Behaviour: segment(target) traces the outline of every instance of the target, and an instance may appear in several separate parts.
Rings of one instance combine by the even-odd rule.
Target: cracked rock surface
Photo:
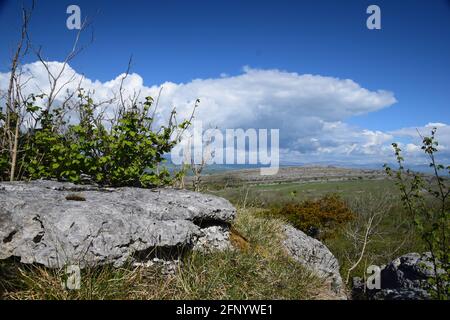
[[[23,263],[37,263],[53,268],[61,267],[68,264],[78,264],[83,267],[89,265],[112,264],[119,267],[127,261],[145,258],[161,250],[166,252],[193,248],[201,238],[201,247],[208,246],[208,236],[214,224],[221,227],[214,228],[213,247],[228,247],[227,228],[222,227],[229,225],[235,217],[236,211],[229,201],[215,196],[201,194],[184,190],[160,189],[121,188],[113,189],[48,181],[0,183],[0,260],[16,256]],[[204,230],[202,225],[206,221],[209,228]],[[224,234],[218,235],[222,230]]]
[[[221,251],[233,248],[229,240],[230,236],[229,228],[225,226],[210,226],[208,227],[202,228],[201,233],[197,240],[193,249],[198,251],[207,252],[212,250],[216,250]]]

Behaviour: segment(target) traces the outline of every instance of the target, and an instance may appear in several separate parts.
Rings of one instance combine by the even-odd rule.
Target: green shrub
[[[107,186],[130,186],[149,187],[170,184],[173,178],[168,170],[160,165],[164,160],[164,155],[171,151],[179,140],[180,133],[189,126],[190,121],[184,121],[180,124],[176,124],[174,110],[166,126],[162,126],[156,130],[152,130],[153,116],[149,114],[153,103],[152,97],[147,97],[143,103],[120,107],[117,114],[113,119],[106,119],[90,96],[85,94],[80,90],[75,108],[69,110],[65,107],[48,109],[33,105],[26,110],[39,126],[21,134],[21,156],[18,160],[19,175],[16,179],[53,179],[81,183],[85,180]],[[4,153],[0,158],[0,169],[9,165],[8,153]],[[66,115],[70,112],[77,112],[76,120],[71,119]],[[8,178],[5,169],[2,179]]]

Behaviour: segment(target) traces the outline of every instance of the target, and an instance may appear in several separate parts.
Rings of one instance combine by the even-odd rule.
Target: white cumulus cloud
[[[139,94],[142,98],[146,96],[156,97],[163,87],[158,112],[159,119],[166,119],[172,108],[176,107],[179,118],[185,118],[189,115],[196,100],[201,100],[196,116],[196,120],[201,120],[205,126],[217,127],[221,129],[234,128],[255,128],[280,129],[280,146],[283,151],[281,161],[297,161],[347,159],[351,161],[361,161],[372,162],[391,157],[390,143],[398,138],[409,140],[404,143],[406,152],[417,155],[417,147],[420,142],[415,128],[405,128],[389,132],[375,131],[350,126],[345,122],[348,118],[369,113],[389,107],[396,103],[394,93],[383,90],[371,91],[350,79],[342,79],[317,75],[293,73],[275,69],[267,70],[245,67],[241,74],[233,76],[223,73],[216,78],[204,79],[195,79],[186,83],[167,82],[150,86],[144,85],[144,80],[139,74],[131,73],[123,83],[124,96]],[[75,90],[78,82],[82,80],[82,87],[94,93],[94,98],[98,100],[107,100],[118,94],[123,74],[105,82],[87,78],[67,65],[59,84],[69,82],[61,91],[58,98],[63,99],[65,90]],[[24,65],[25,77],[31,77],[24,92],[49,92],[48,78],[45,69],[40,62]],[[433,126],[437,126],[443,150],[450,148],[450,127],[444,123],[430,123],[420,128],[424,133]],[[0,73],[0,89],[7,89],[8,73]],[[50,69],[56,74],[63,67],[61,62],[49,62]]]

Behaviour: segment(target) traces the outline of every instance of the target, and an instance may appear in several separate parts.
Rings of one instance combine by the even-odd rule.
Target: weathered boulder
[[[116,189],[49,181],[0,183],[0,259],[15,257],[24,263],[38,263],[52,268],[72,264],[78,264],[82,266],[108,264],[119,266],[126,262],[154,258],[155,253],[173,253],[199,246],[203,248],[208,246],[208,240],[213,232],[213,247],[224,247],[228,245],[228,237],[217,233],[228,231],[227,227],[235,217],[236,210],[227,200],[217,197],[184,190],[159,189],[121,188]],[[221,227],[209,229],[216,225]]]
[[[435,274],[434,269],[434,265],[431,260],[431,254],[427,252],[422,254],[416,253],[408,253],[392,261],[387,265],[381,267],[380,276],[380,289],[368,289],[360,278],[353,278],[353,295],[355,299],[386,300],[422,300],[431,298],[429,291],[430,287],[428,279],[433,278]],[[438,273],[442,273],[445,271],[439,268]]]
[[[290,256],[310,270],[314,272],[319,276],[326,279],[330,287],[329,288],[339,299],[346,299],[343,283],[340,273],[339,262],[325,245],[319,241],[307,235],[301,231],[289,225],[284,225],[284,231],[285,237],[283,244]]]

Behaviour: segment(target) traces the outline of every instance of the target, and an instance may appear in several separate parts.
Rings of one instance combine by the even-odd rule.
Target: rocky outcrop
[[[433,278],[435,274],[434,269],[434,265],[431,261],[431,253],[426,253],[422,254],[416,253],[408,253],[394,260],[387,265],[381,267],[379,289],[368,289],[360,278],[353,278],[353,298],[358,299],[383,300],[417,300],[430,299],[429,286],[428,279]],[[443,273],[445,270],[438,270],[439,273]]]
[[[121,188],[113,189],[48,181],[36,181],[30,182],[0,183],[0,260],[14,257],[19,258],[22,263],[36,263],[51,267],[61,267],[68,264],[78,264],[82,266],[108,264],[119,266],[126,262],[147,261],[159,256],[177,254],[186,249],[196,248],[200,250],[208,249],[209,245],[214,248],[224,248],[228,246],[228,227],[234,218],[236,210],[227,200],[217,197],[183,190],[161,189]]]
[[[318,276],[326,279],[329,285],[329,289],[340,299],[346,299],[343,283],[339,270],[339,264],[337,260],[327,247],[319,241],[307,235],[301,231],[289,225],[284,225],[284,231],[285,237],[283,244],[290,256],[310,270],[317,274]]]

